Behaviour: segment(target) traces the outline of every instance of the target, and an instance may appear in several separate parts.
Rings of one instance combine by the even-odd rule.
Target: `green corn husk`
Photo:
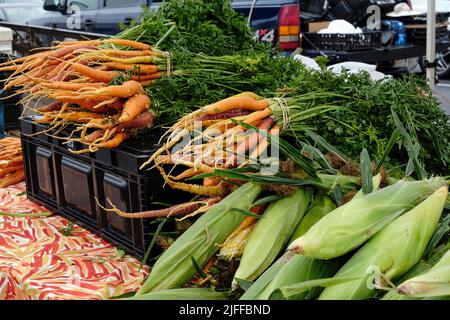
[[[319,297],[320,300],[354,300],[370,298],[376,293],[376,289],[371,287],[371,269],[383,274],[385,280],[391,281],[407,272],[411,268],[418,263],[438,225],[439,219],[442,213],[447,192],[447,187],[442,187],[414,208],[385,227],[359,250],[352,257],[334,276],[340,278],[357,277],[361,279],[325,288]]]
[[[307,212],[296,228],[291,237],[289,241],[289,244],[304,234],[308,230],[317,222],[326,215],[337,208],[335,204],[330,197],[320,192],[314,199],[309,210]]]
[[[276,262],[280,264],[276,272],[272,271],[272,267],[265,272],[241,298],[242,300],[249,299],[269,299],[276,290],[284,287],[312,280],[327,278],[333,276],[347,259],[342,257],[326,261],[322,260],[315,260],[303,256],[297,255],[285,259],[286,254]],[[294,232],[289,242],[291,242],[306,232],[309,228],[320,220],[324,216],[336,208],[336,206],[329,196],[322,194],[318,194],[315,198],[309,209]],[[319,286],[309,290],[304,290],[297,294],[293,294],[290,298],[299,300],[304,299],[314,299],[323,289]],[[381,179],[381,175],[377,175],[373,179],[374,190],[378,189]],[[257,292],[252,287],[261,287]],[[270,280],[268,280],[269,273],[271,273]]]
[[[252,183],[247,183],[239,188],[229,195],[219,203],[207,211],[170,246],[155,263],[148,278],[137,294],[142,294],[154,291],[172,288],[182,286],[195,275],[196,269],[193,264],[192,257],[202,267],[214,254],[225,240],[242,221],[245,216],[238,212],[233,210],[233,208],[248,210],[262,190],[259,185]]]
[[[378,190],[381,183],[381,174],[377,174],[372,178],[372,182],[373,188],[372,192],[374,192]],[[352,200],[360,198],[365,195],[362,188],[353,196]]]
[[[271,204],[265,211],[260,220],[259,219],[249,237],[241,258],[239,266],[233,278],[249,280],[254,280],[266,270],[286,245],[294,229],[302,218],[312,198],[311,191],[304,189],[299,189],[290,196],[279,200]]]
[[[323,185],[327,186],[327,188],[332,189],[338,184],[340,185],[343,192],[345,193],[354,190],[360,186],[361,179],[358,177],[351,176],[338,174],[337,175],[327,174],[318,174],[319,177]]]
[[[422,274],[412,278],[404,282],[397,287],[397,290],[400,294],[413,297],[429,297],[450,296],[450,249],[430,270]]]
[[[446,252],[450,250],[450,243],[439,246],[434,249],[431,255],[428,260],[422,260],[411,269],[398,280],[398,283],[402,283],[407,281],[407,280],[427,272],[443,257]],[[399,293],[394,290],[391,290],[383,296],[382,295],[381,300],[419,300],[422,298],[417,298],[405,295]]]
[[[246,291],[239,299],[242,300],[254,300],[258,299],[260,295],[270,283],[277,274],[282,268],[285,265],[294,257],[297,256],[294,252],[287,251],[267,269]]]
[[[327,261],[323,260],[315,260],[299,255],[295,255],[288,263],[283,266],[273,279],[261,293],[257,298],[263,300],[268,300],[276,289],[286,286],[307,281],[331,277],[336,273],[346,260],[338,258]],[[316,286],[316,288],[306,291],[292,297],[290,299],[301,300],[310,300],[315,298],[321,292],[322,288]]]
[[[226,300],[226,295],[223,293],[214,291],[210,289],[206,288],[178,288],[174,289],[164,290],[159,291],[146,293],[147,294],[137,295],[123,300]]]
[[[289,246],[290,250],[314,259],[329,259],[341,256],[351,251],[369,239],[376,233],[401,214],[411,209],[440,187],[447,184],[442,178],[433,178],[428,180],[414,181],[401,181],[395,184],[381,189],[353,200],[339,207],[324,217],[307,231],[304,235],[297,239]]]

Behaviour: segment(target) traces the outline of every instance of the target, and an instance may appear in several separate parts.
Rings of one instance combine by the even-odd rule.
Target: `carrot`
[[[144,81],[141,81],[140,84],[143,85],[141,86],[145,88],[150,86],[154,83],[153,82],[152,80],[148,80]]]
[[[4,178],[0,180],[0,188],[4,188],[9,186],[20,182],[24,180],[24,173],[23,169],[12,174],[7,176]]]
[[[110,86],[92,91],[86,92],[81,93],[80,97],[88,96],[106,96],[111,97],[128,98],[133,96],[137,94],[144,94],[145,92],[139,82],[132,80],[125,82],[121,85]]]
[[[218,185],[219,181],[220,180],[216,177],[207,177],[203,179],[203,185],[206,186],[213,186]]]
[[[143,94],[137,94],[126,101],[121,115],[119,119],[119,123],[127,122],[132,120],[136,118],[137,116],[150,107],[150,99],[147,95]]]
[[[98,144],[96,144],[96,147],[101,148],[115,148],[117,147],[124,141],[128,138],[128,134],[125,132],[119,132],[111,139],[105,142]]]
[[[146,111],[142,113],[137,117],[132,120],[125,122],[121,123],[116,127],[118,131],[141,128],[148,128],[152,126],[153,124],[154,118],[154,114],[155,113]]]
[[[6,164],[0,164],[0,168],[6,168],[6,167],[22,163],[23,161],[23,156],[21,155],[19,156],[18,156],[9,160]]]
[[[128,57],[147,56],[159,56],[163,55],[159,52],[152,51],[148,50],[137,50],[139,51],[133,50],[127,50],[129,51],[124,50],[104,49],[100,52],[110,56]]]
[[[89,45],[87,45],[83,43],[77,43],[79,44],[75,44],[67,46],[51,51],[47,51],[47,55],[44,57],[48,60],[50,60],[62,57],[76,50],[84,48],[96,48]]]
[[[101,82],[99,83],[84,83],[52,82],[41,82],[43,83],[39,83],[39,86],[51,89],[56,89],[67,90],[76,91],[84,89],[91,89],[93,90],[98,88],[105,87],[105,84]]]
[[[153,56],[141,56],[124,58],[112,57],[107,56],[109,57],[104,57],[103,59],[111,61],[122,64],[141,64],[150,64],[155,62],[155,59],[162,59],[160,58],[156,58]]]
[[[165,181],[171,188],[180,190],[199,195],[203,195],[207,196],[216,197],[224,195],[225,191],[224,187],[220,184],[215,186],[206,186],[191,184],[183,183],[179,182],[175,182],[171,180],[164,174],[163,176]]]
[[[70,91],[59,91],[54,93],[49,93],[48,92],[47,97],[61,102],[67,103],[78,104],[78,102],[83,101],[89,101],[87,100],[101,102],[105,101],[110,100],[114,97],[110,96],[104,96],[92,94],[88,94],[83,92],[81,93]]]
[[[14,65],[10,66],[6,66],[0,67],[0,71],[13,71],[17,70],[20,66],[21,65]]]
[[[112,209],[106,209],[104,210],[114,212],[117,214],[125,218],[139,218],[137,219],[146,218],[167,217],[178,216],[182,216],[187,215],[196,211],[203,205],[208,207],[222,200],[222,197],[215,197],[208,199],[199,201],[183,203],[167,208],[163,209],[140,212],[132,213],[127,213],[120,210],[114,207],[110,201],[108,200],[113,207]]]
[[[142,73],[154,73],[158,71],[158,66],[154,65],[138,64],[128,64],[117,62],[107,62],[103,64],[105,65],[109,68],[114,70],[118,70],[125,71],[137,69],[137,71],[141,72]]]
[[[132,76],[132,80],[140,81],[144,81],[158,79],[162,77],[162,73],[160,72],[157,72],[149,74],[141,73],[142,74]]]
[[[58,42],[58,45],[54,47],[64,47],[79,44],[95,46],[101,45],[103,41],[99,40],[85,40],[79,41],[79,40],[77,41],[70,41]]]
[[[79,122],[86,123],[92,120],[93,119],[104,119],[104,117],[102,114],[98,114],[90,112],[71,112],[73,113],[63,114],[46,115],[49,116],[51,120],[52,119],[57,118],[63,119],[69,121]]]
[[[192,177],[201,173],[193,168],[189,168],[180,174],[176,176],[169,176],[172,180],[177,181],[186,179]]]
[[[256,146],[252,152],[249,158],[252,159],[256,159],[261,156],[262,153],[266,150],[269,145],[269,143],[267,139],[264,139],[262,142],[257,145]],[[272,136],[278,136],[279,134],[279,128],[276,124],[269,132]]]
[[[8,167],[6,168],[0,169],[0,176],[2,176],[2,177],[6,175],[19,170],[23,170],[23,165],[19,165],[19,166]]]
[[[97,81],[107,83],[111,82],[117,75],[118,74],[114,71],[105,71],[97,70],[81,64],[77,63],[75,63],[72,67],[74,71],[95,81]]]
[[[57,66],[52,69],[47,75],[47,79],[52,79],[58,75],[60,71],[61,71],[65,68],[70,66],[70,64],[66,62],[60,62]]]
[[[200,111],[205,114],[213,114],[225,112],[230,110],[239,109],[245,109],[255,111],[262,110],[268,107],[269,105],[268,101],[264,99],[265,100],[256,100],[250,97],[242,96],[244,97],[231,97],[209,105],[205,106]]]
[[[20,58],[14,59],[9,60],[0,64],[0,66],[2,66],[12,64],[17,64],[26,62],[34,59],[46,54],[46,51],[42,51],[44,52],[39,52],[32,55],[25,56]]]
[[[123,102],[119,100],[109,103],[106,105],[102,105],[101,106],[102,102],[99,103],[98,101],[86,100],[82,99],[75,103],[82,107],[96,113],[104,113],[106,112],[115,110],[116,111],[121,111],[123,107]]]
[[[152,48],[151,46],[143,43],[131,40],[121,39],[114,38],[110,39],[106,39],[101,42],[105,43],[109,43],[122,46],[128,47],[139,50],[151,50]]]

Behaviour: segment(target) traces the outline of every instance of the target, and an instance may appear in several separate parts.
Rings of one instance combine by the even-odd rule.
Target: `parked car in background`
[[[446,49],[448,50],[442,52],[438,52],[436,58],[436,71],[437,75],[441,78],[446,78],[450,76],[450,48]],[[450,0],[436,0],[436,12],[450,12]],[[412,0],[412,8],[416,11],[427,12],[427,0]],[[424,58],[422,58],[419,60],[422,71],[425,71],[424,62],[423,64]],[[447,28],[448,28],[450,34],[450,23]]]
[[[49,14],[44,17],[29,19],[26,24],[31,25],[66,29],[71,29],[102,34],[115,34],[120,32],[119,24],[130,24],[132,20],[139,22],[139,17],[142,11],[142,5],[148,6],[152,9],[158,9],[161,5],[163,0],[45,0],[43,7]],[[254,31],[255,37],[262,41],[277,44],[287,52],[295,50],[300,45],[300,11],[299,0],[233,0],[232,5],[236,10],[246,16],[250,16],[250,26]],[[79,23],[73,23],[78,16]]]
[[[46,11],[42,8],[42,2],[21,2],[16,0],[14,3],[0,3],[0,21],[12,22],[17,23],[24,22],[30,19],[41,17],[46,15]]]

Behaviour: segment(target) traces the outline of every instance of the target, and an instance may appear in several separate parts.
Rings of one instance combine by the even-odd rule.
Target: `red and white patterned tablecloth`
[[[106,299],[137,290],[149,272],[147,266],[139,270],[140,262],[126,254],[123,258],[117,249],[97,236],[76,225],[73,226],[70,236],[66,236],[61,233],[60,229],[68,226],[69,220],[55,214],[47,217],[11,217],[0,214],[0,299]],[[24,182],[11,187],[0,189],[0,212],[21,213],[28,213],[47,212],[48,210],[30,201],[26,198]]]

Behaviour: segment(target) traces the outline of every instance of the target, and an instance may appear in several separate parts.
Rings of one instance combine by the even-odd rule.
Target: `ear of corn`
[[[442,178],[434,178],[429,180],[413,181],[402,181],[348,202],[325,216],[308,230],[305,234],[290,244],[289,249],[311,258],[320,259],[329,259],[337,257],[349,252],[368,240],[376,233],[402,213],[414,207],[438,188],[446,184]]]
[[[294,253],[289,251],[285,253],[266,270],[247,290],[240,298],[240,300],[254,300],[258,299],[260,295],[270,283],[277,274],[282,268],[285,265],[293,258],[298,255]]]
[[[124,300],[225,300],[226,298],[225,294],[218,292],[212,290],[207,288],[178,288],[174,289],[164,290],[133,296]]]
[[[320,192],[314,199],[309,210],[307,212],[296,228],[291,237],[288,243],[292,243],[296,239],[303,235],[308,230],[317,222],[326,215],[335,209],[336,209],[336,206],[330,197]]]
[[[248,210],[261,191],[261,187],[253,183],[247,183],[236,190],[205,213],[170,246],[155,263],[148,278],[137,294],[143,294],[152,291],[174,288],[185,284],[196,273],[196,269],[192,261],[192,257],[202,267],[215,253],[219,247],[244,219],[244,215],[233,210],[235,208]]]
[[[377,174],[372,178],[372,182],[373,186],[372,192],[374,192],[378,190],[381,183],[381,174]],[[354,195],[353,199],[357,199],[365,195],[362,189],[361,189]]]
[[[224,258],[230,260],[241,257],[249,236],[254,227],[255,221],[253,223],[243,228],[239,228],[234,231],[226,240],[219,252],[219,256]]]
[[[286,197],[275,202],[270,205],[256,224],[250,235],[242,256],[239,266],[235,274],[234,278],[249,280],[253,280],[263,273],[271,264],[285,246],[295,228],[303,216],[311,200],[312,196],[310,191],[306,189],[299,189],[290,196]]]
[[[439,218],[442,212],[447,194],[447,187],[442,187],[414,208],[385,227],[359,250],[352,257],[334,276],[339,278],[354,277],[359,277],[360,279],[326,288],[318,298],[322,300],[354,300],[370,298],[377,292],[371,285],[371,276],[370,271],[374,270],[384,274],[385,280],[391,281],[405,273],[420,260],[438,224]]]
[[[295,255],[290,261],[286,263],[262,292],[258,297],[258,299],[266,300],[270,298],[271,294],[276,290],[282,287],[306,281],[331,277],[335,274],[345,261],[339,258],[328,261],[322,260],[315,260],[299,255]],[[302,292],[291,298],[297,300],[312,299],[318,295],[322,289],[319,287]]]
[[[397,291],[402,294],[413,297],[427,297],[450,296],[450,249],[441,259],[438,263],[433,266],[430,270],[422,274],[412,278],[404,282],[398,286]]]
[[[448,243],[438,247],[434,249],[431,255],[428,260],[422,260],[412,268],[398,280],[398,283],[402,283],[407,281],[407,280],[427,272],[443,257],[446,252],[450,250],[450,243]],[[398,293],[396,290],[392,290],[387,293],[380,299],[385,300],[420,300],[420,298],[416,298]]]

